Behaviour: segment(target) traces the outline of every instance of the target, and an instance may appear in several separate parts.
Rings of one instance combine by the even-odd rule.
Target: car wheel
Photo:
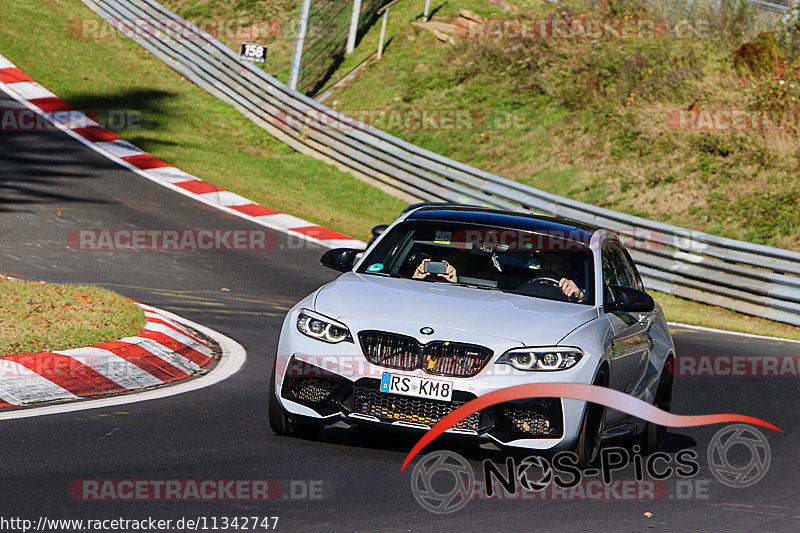
[[[300,422],[284,412],[277,399],[276,384],[276,360],[273,364],[270,380],[268,414],[270,427],[274,433],[281,436],[294,437],[306,439],[314,439],[319,436],[323,428],[323,424],[317,424],[306,422]]]
[[[592,403],[588,403],[586,407],[578,438],[573,446],[572,451],[577,455],[578,459],[577,464],[582,467],[588,466],[594,463],[599,455],[605,423],[606,406]],[[606,369],[602,369],[598,373],[592,385],[608,387],[608,377]]]
[[[671,408],[671,404],[673,384],[673,371],[674,359],[670,358],[666,363],[660,379],[654,402],[654,406],[662,410],[669,412]],[[645,427],[645,429],[641,435],[639,441],[643,454],[648,455],[653,453],[659,450],[663,444],[666,434],[667,428],[649,421]]]

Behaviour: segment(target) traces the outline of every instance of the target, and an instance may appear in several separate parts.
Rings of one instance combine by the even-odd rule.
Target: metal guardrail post
[[[295,50],[292,61],[289,86],[292,90],[296,90],[298,82],[304,44],[307,28],[311,0],[303,0],[301,8],[301,14],[298,22],[296,44]]]

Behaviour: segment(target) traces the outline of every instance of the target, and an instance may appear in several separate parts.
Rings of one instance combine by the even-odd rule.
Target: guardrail
[[[648,288],[770,319],[800,326],[800,253],[715,236],[609,210],[548,193],[457,162],[350,119],[344,122],[343,115],[289,88],[253,65],[241,62],[232,50],[152,0],[82,0],[88,7],[112,23],[119,20],[146,19],[152,23],[143,26],[137,42],[182,75],[215,96],[231,104],[271,134],[297,150],[327,162],[408,201],[444,201],[476,204],[521,212],[535,211],[615,230],[629,237],[633,255]],[[174,35],[175,27],[182,27],[182,36],[165,39],[163,35]]]
[[[771,11],[777,13],[783,13],[792,9],[791,6],[760,0],[748,0],[754,7],[762,9],[767,11]]]

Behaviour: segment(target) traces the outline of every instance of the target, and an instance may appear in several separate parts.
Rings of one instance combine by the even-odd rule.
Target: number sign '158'
[[[240,51],[240,59],[260,63],[265,62],[267,47],[262,45],[246,43],[242,43]]]

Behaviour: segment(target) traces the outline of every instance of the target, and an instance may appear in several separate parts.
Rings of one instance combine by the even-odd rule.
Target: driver
[[[579,300],[585,299],[585,292],[572,280],[564,277],[569,271],[569,258],[563,253],[549,252],[542,254],[540,261],[541,272],[543,277],[549,277],[558,280],[558,286],[565,296]]]

